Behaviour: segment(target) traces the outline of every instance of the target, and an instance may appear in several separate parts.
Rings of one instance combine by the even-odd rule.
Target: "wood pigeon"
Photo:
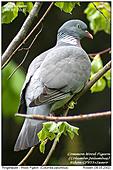
[[[87,37],[92,39],[93,37],[87,30],[87,25],[83,21],[79,20],[69,20],[62,25],[58,30],[57,39],[56,45],[52,48],[44,52],[35,58],[30,65],[28,71],[25,82],[22,89],[21,95],[21,99],[19,108],[18,112],[25,114],[38,114],[47,115],[50,113],[51,105],[54,103],[72,95],[74,93],[78,93],[84,86],[90,76],[91,64],[90,60],[87,54],[81,46],[80,41],[82,38]],[[38,144],[38,139],[37,134],[41,129],[43,121],[39,121],[35,120],[25,119],[24,123],[17,140],[15,145],[14,150],[15,151],[23,150]]]

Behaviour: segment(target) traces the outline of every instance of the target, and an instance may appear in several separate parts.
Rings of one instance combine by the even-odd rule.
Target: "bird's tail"
[[[39,140],[38,142],[38,138],[37,133],[41,130],[42,126],[42,123],[45,121],[41,121],[35,120],[25,119],[23,126],[17,139],[16,143],[14,147],[14,151],[18,151],[30,148],[31,147],[38,144]],[[49,111],[49,106],[45,105],[41,106],[31,108],[27,108],[27,114],[41,114],[48,115]]]

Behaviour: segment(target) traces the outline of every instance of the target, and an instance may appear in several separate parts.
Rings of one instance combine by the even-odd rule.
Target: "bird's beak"
[[[87,31],[85,31],[86,35],[86,37],[91,38],[89,39],[93,39],[93,36]]]

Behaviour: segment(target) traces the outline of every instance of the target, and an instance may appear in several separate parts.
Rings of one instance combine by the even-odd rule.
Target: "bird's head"
[[[70,20],[66,22],[59,28],[58,33],[58,39],[63,37],[64,36],[70,36],[74,38],[79,40],[85,37],[87,37],[93,39],[93,37],[87,30],[87,26],[83,21],[79,20]]]

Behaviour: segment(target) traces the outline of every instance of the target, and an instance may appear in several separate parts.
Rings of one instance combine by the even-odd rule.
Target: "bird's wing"
[[[63,99],[67,97],[70,97],[70,93],[64,93],[59,90],[54,89],[50,89],[45,86],[43,88],[43,92],[35,99],[29,104],[30,107],[34,107],[38,105],[38,106],[44,104],[50,104],[54,101]]]
[[[36,71],[37,70],[38,70],[43,61],[49,52],[49,51],[53,50],[51,49],[41,54],[34,59],[31,63],[28,70],[28,73],[27,73],[25,81],[23,85],[20,97],[20,104],[18,110],[19,113],[24,113],[25,115],[27,108],[25,96],[26,90],[29,85],[30,82],[32,77]]]
[[[85,83],[89,77],[90,73],[90,62],[87,55],[83,49],[76,47],[68,46],[66,47],[61,47],[57,48],[50,52],[40,66],[38,74],[40,82],[42,83],[43,89],[43,90],[40,95],[34,97],[29,106],[31,106],[31,107],[43,104],[50,103],[57,100],[60,100],[71,95],[70,92],[79,92],[83,87]]]

